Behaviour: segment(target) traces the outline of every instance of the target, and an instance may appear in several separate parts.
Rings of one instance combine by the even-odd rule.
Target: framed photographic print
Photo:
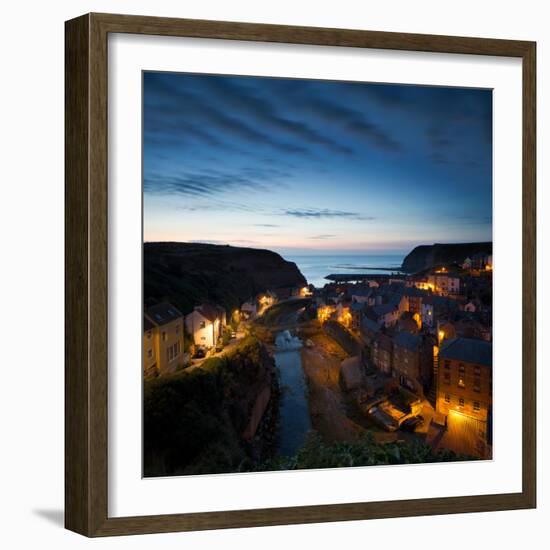
[[[99,14],[89,14],[66,22],[66,527],[87,536],[98,536],[531,508],[536,506],[535,305],[535,43],[518,41]]]

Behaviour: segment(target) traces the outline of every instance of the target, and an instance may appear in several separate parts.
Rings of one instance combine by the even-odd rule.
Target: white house
[[[185,324],[187,331],[192,337],[195,345],[207,348],[213,348],[222,334],[223,329],[226,324],[226,314],[224,309],[220,306],[208,304],[203,304],[194,308],[193,312],[185,317]]]

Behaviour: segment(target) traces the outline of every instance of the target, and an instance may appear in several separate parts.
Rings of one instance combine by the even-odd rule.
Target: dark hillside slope
[[[477,243],[441,244],[425,245],[417,246],[404,258],[402,266],[403,271],[409,273],[415,273],[422,270],[427,269],[439,264],[462,263],[466,257],[471,257],[475,254],[479,253],[492,254],[492,242],[479,242]]]
[[[306,285],[306,280],[294,263],[286,261],[277,253],[267,250],[197,243],[157,242],[144,244],[144,297],[146,305],[165,300],[171,302],[185,314],[191,312],[194,306],[204,302],[213,302],[225,307],[228,312],[238,307],[246,300],[258,293],[270,289]]]

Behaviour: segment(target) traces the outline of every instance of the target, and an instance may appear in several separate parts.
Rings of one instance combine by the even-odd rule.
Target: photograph
[[[142,192],[143,346],[142,353],[143,421],[142,476],[147,477],[231,474],[488,460],[493,458],[493,89],[258,76],[142,71]]]

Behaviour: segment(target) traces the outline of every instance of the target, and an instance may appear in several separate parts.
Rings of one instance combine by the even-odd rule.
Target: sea
[[[376,254],[350,255],[284,255],[285,259],[296,263],[301,272],[307,280],[309,284],[313,284],[316,288],[321,288],[329,282],[325,277],[330,274],[389,274],[393,271],[398,273],[406,254],[386,253],[378,253]],[[386,268],[384,269],[373,269],[375,268]]]

